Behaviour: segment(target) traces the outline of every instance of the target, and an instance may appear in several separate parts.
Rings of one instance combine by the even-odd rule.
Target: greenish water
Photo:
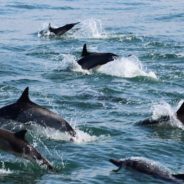
[[[184,163],[183,159],[184,149],[184,137],[183,126],[175,119],[174,114],[184,98],[184,32],[184,3],[180,1],[142,1],[138,0],[126,1],[101,0],[97,1],[72,0],[66,1],[24,1],[2,0],[0,4],[0,32],[1,36],[0,49],[0,79],[0,107],[13,102],[19,97],[25,87],[30,86],[30,94],[33,101],[50,109],[60,114],[76,128],[79,137],[73,142],[69,142],[69,137],[57,131],[36,127],[32,127],[27,136],[30,142],[57,168],[57,172],[51,173],[30,162],[3,152],[0,153],[0,182],[9,184],[16,183],[56,184],[61,183],[87,183],[91,184],[114,183],[134,184],[145,183],[153,184],[168,182],[129,170],[123,170],[116,174],[111,172],[115,167],[107,160],[111,158],[121,158],[133,156],[146,157],[160,162],[174,172],[184,172]],[[82,47],[85,42],[90,50],[100,52],[112,52],[121,56],[117,61],[109,63],[94,71],[83,71],[76,62],[80,57]],[[39,32],[47,27],[49,22],[56,26],[61,26],[67,23],[78,22],[82,22],[62,38],[52,38],[47,35],[38,35]],[[165,126],[149,128],[136,126],[136,122],[151,116],[157,117],[168,113],[174,120]]]

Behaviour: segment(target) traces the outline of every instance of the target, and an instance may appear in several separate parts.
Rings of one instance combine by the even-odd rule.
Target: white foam
[[[5,175],[12,174],[14,172],[9,169],[0,169],[0,176]]]
[[[0,168],[0,176],[11,174],[14,172],[10,170],[11,169],[5,168],[5,165],[3,161],[1,162],[2,164],[2,168]]]
[[[47,22],[43,23],[41,27],[43,27],[40,29],[42,30],[38,32],[38,37],[48,37],[52,34],[51,33],[48,28],[49,27],[49,23],[45,23]]]
[[[169,126],[180,128],[184,130],[184,126],[183,123],[178,120],[176,116],[176,108],[172,108],[167,102],[163,101],[158,104],[154,104],[151,109],[152,109],[152,117],[153,119],[157,119],[161,117],[162,116],[169,116],[170,118],[170,120],[162,123],[164,125],[171,125]],[[179,102],[177,106],[178,106],[178,108],[180,107],[183,101],[183,100]]]
[[[68,69],[75,72],[79,72],[85,74],[91,74],[92,72],[87,70],[83,70],[79,64],[78,64],[76,60],[77,60],[75,56],[70,54],[62,54],[63,58],[63,59],[57,67],[62,70],[66,70]]]
[[[149,78],[157,79],[157,78],[156,74],[152,71],[148,71],[144,68],[142,64],[137,57],[133,56],[135,57],[129,57],[127,58],[123,57],[119,58],[112,62],[106,63],[108,64],[103,65],[97,69],[98,72],[103,73],[110,75],[119,77],[132,78],[140,76],[151,77]]]
[[[76,143],[81,143],[92,142],[98,140],[98,139],[104,137],[102,136],[98,137],[98,136],[91,135],[87,133],[80,130],[76,130],[77,134],[75,138],[72,138],[72,140]]]
[[[81,143],[92,142],[100,138],[99,137],[99,136],[92,135],[88,134],[90,133],[84,132],[76,128],[75,131],[76,131],[76,135],[75,137],[71,137],[68,133],[65,133],[55,129],[47,127],[48,128],[45,128],[41,126],[33,124],[31,125],[32,129],[37,136],[41,136],[45,137],[49,139],[56,140],[69,141],[73,141],[75,143]],[[36,141],[34,144],[35,148],[37,145]],[[100,136],[102,139],[103,137],[104,136]]]

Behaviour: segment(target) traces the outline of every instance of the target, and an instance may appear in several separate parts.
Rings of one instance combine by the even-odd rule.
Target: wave
[[[80,65],[77,62],[75,56],[74,56],[70,54],[63,54],[63,59],[59,67],[62,70],[66,70],[68,69],[72,71],[79,72],[85,74],[102,73],[108,75],[126,78],[132,78],[141,76],[146,77],[152,78],[154,79],[158,79],[157,75],[152,71],[148,71],[143,66],[141,62],[138,58],[134,56],[128,57],[122,57],[115,60],[99,67],[97,69],[87,70],[82,69]]]
[[[181,53],[149,53],[143,56],[143,58],[152,59],[162,60],[160,59],[164,60],[168,60],[179,59],[183,59],[184,57],[184,53],[180,52]]]

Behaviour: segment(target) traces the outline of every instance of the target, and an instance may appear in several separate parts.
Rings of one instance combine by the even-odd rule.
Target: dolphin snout
[[[109,159],[109,161],[118,167],[121,167],[123,162],[121,160]]]

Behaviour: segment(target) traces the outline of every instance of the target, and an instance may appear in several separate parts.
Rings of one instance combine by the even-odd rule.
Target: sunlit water
[[[0,106],[14,102],[19,97],[26,86],[30,86],[30,96],[33,101],[58,113],[75,127],[77,135],[74,139],[67,135],[56,130],[33,125],[28,127],[27,139],[38,149],[40,153],[50,161],[56,169],[56,172],[49,172],[36,164],[14,156],[5,152],[0,152],[0,183],[34,183],[38,184],[79,183],[99,184],[106,183],[146,183],[151,184],[168,182],[129,170],[124,170],[118,174],[113,173],[114,166],[107,161],[111,158],[124,158],[134,156],[143,157],[157,161],[174,172],[184,172],[184,163],[183,159],[184,151],[184,127],[177,119],[175,113],[184,99],[184,66],[183,62],[184,56],[184,24],[183,1],[142,1],[138,0],[132,1],[113,1],[107,0],[92,1],[76,0],[64,1],[24,1],[2,0],[0,4],[0,32],[1,36],[0,49],[0,75],[1,79],[0,88]],[[118,59],[103,66],[89,71],[84,70],[76,63],[80,57],[82,49],[86,42],[89,51],[100,52],[110,52],[119,55]],[[148,117],[157,118],[163,115],[169,115],[172,120],[160,126],[148,127],[137,126],[136,123]],[[48,30],[48,24],[57,27],[69,23],[80,22],[81,22],[65,35],[60,37],[52,36]],[[23,126],[11,121],[9,125],[1,123],[4,128],[8,127],[14,130]]]

